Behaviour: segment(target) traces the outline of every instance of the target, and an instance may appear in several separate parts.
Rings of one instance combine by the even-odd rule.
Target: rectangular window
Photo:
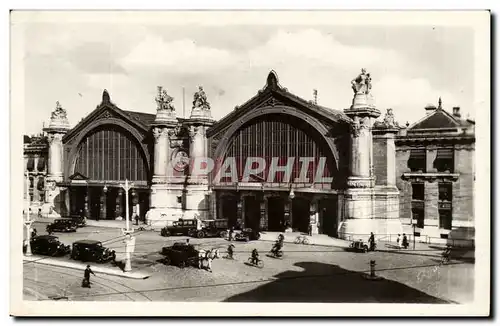
[[[412,183],[412,199],[415,200],[424,200],[425,198],[425,188],[424,183]]]
[[[451,230],[452,226],[452,217],[451,210],[439,210],[439,226],[441,229],[450,230]]]
[[[410,157],[408,161],[408,166],[412,172],[426,172],[426,150],[427,149],[424,148],[420,149],[411,149],[410,153]]]
[[[425,223],[424,222],[425,212],[424,214],[424,209],[418,208],[413,208],[412,211],[412,219],[415,219],[416,221],[416,227],[419,228],[424,228]]]
[[[440,183],[438,184],[439,196],[439,201],[452,201],[452,184],[450,183]]]
[[[454,155],[453,148],[439,148],[438,150],[437,148],[437,153],[436,158],[433,163],[433,167],[439,172],[450,172],[452,173],[454,169]]]

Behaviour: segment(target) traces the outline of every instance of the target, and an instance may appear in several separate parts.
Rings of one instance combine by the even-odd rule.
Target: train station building
[[[309,231],[347,239],[362,237],[373,232],[380,236],[405,232],[409,221],[417,220],[422,234],[432,227],[452,229],[456,225],[473,225],[473,212],[454,202],[449,223],[440,223],[442,207],[439,200],[432,200],[433,210],[425,208],[423,218],[417,202],[412,200],[419,183],[438,179],[438,185],[425,186],[424,196],[440,196],[441,183],[451,184],[453,197],[467,189],[473,165],[452,169],[419,169],[424,148],[426,164],[452,155],[455,162],[473,159],[473,141],[466,144],[462,138],[473,139],[473,125],[445,112],[446,117],[451,117],[460,133],[451,135],[449,123],[438,117],[434,123],[446,133],[429,133],[424,121],[407,128],[399,126],[391,110],[382,113],[374,105],[370,75],[364,70],[352,81],[353,99],[344,109],[327,108],[294,95],[279,83],[277,73],[271,71],[254,97],[241,104],[219,121],[213,120],[209,100],[202,87],[195,93],[189,118],[178,118],[170,96],[159,86],[157,98],[157,114],[150,114],[125,110],[116,106],[105,89],[100,104],[74,127],[69,126],[66,110],[58,103],[47,128],[48,159],[42,208],[43,213],[58,216],[84,214],[90,219],[122,219],[125,213],[125,195],[121,186],[127,178],[133,185],[129,202],[131,214],[137,214],[149,224],[158,228],[180,218],[227,218],[230,224],[281,232],[285,226],[304,232]],[[463,145],[472,156],[460,157]],[[466,123],[469,130],[465,135],[461,133]],[[444,110],[436,108],[434,115]],[[434,179],[428,173],[437,175]]]

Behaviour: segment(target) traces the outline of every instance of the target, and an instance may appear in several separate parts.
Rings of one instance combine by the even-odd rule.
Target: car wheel
[[[186,267],[186,263],[184,261],[180,261],[178,265],[179,265],[180,268],[185,268]]]
[[[368,251],[368,247],[366,245],[363,247],[363,251],[366,253]]]
[[[199,231],[197,234],[197,237],[200,238],[204,238],[205,235],[203,231]]]
[[[222,238],[226,238],[228,235],[227,231],[221,231],[219,234],[220,237]]]
[[[255,238],[257,239],[255,240],[259,240],[261,236],[259,235],[261,234],[257,234]]]

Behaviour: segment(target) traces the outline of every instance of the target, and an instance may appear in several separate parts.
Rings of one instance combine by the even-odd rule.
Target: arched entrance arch
[[[331,189],[332,185],[330,181],[318,181],[316,172],[321,172],[320,177],[331,178],[335,181],[338,173],[335,151],[332,152],[328,139],[312,125],[304,122],[301,114],[286,114],[281,111],[262,115],[254,115],[244,123],[240,122],[225,133],[232,135],[224,138],[214,156],[217,163],[216,172],[225,160],[235,161],[238,178],[237,182],[249,182],[248,178],[243,178],[245,169],[250,168],[247,164],[249,159],[259,159],[266,163],[261,172],[250,176],[253,181],[284,184],[293,183],[300,183],[304,185],[311,185],[315,183],[321,183],[323,187]],[[271,167],[273,162],[279,166],[289,166],[286,172],[282,171],[273,174]],[[236,180],[221,179],[217,178],[217,183],[235,182]],[[322,132],[326,132],[324,125]]]
[[[132,182],[132,189],[129,193],[129,217],[133,219],[137,216],[141,219],[149,208],[149,194],[148,185],[151,178],[149,167],[149,156],[144,147],[142,134],[121,120],[111,118],[98,121],[88,126],[78,135],[69,150],[70,154],[66,168],[70,192],[70,200],[71,214],[81,214],[84,210],[87,217],[98,219],[114,219],[120,217],[125,217],[126,210],[125,205],[126,201],[125,194],[121,186],[126,179]]]
[[[216,149],[213,157],[215,160],[219,160],[225,157],[235,135],[242,127],[249,124],[253,120],[257,120],[264,117],[270,117],[280,115],[284,117],[293,117],[296,121],[300,121],[308,130],[312,131],[315,137],[317,137],[317,141],[324,143],[328,149],[328,151],[332,158],[331,163],[332,173],[337,173],[339,166],[339,152],[334,142],[334,140],[327,137],[329,130],[315,118],[296,108],[287,106],[278,105],[273,107],[265,107],[249,112],[243,116],[226,131]]]

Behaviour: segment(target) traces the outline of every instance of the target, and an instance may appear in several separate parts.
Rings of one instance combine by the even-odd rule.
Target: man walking
[[[90,274],[96,275],[95,274],[90,268],[90,264],[89,266],[88,264],[84,272],[84,278],[83,282],[82,287],[86,287],[91,288],[90,283]]]

